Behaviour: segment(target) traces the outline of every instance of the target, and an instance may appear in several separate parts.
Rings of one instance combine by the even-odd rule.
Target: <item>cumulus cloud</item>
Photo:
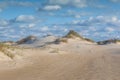
[[[0,19],[0,36],[2,36],[2,39],[9,40],[15,40],[19,38],[25,36],[29,36],[27,35],[38,33],[35,31],[38,31],[39,27],[38,25],[40,25],[41,19],[39,19],[32,15],[21,15],[19,16],[14,19],[10,20]],[[11,36],[20,36],[18,37],[9,37]],[[37,25],[37,29],[36,27]],[[45,30],[44,28],[43,30]]]
[[[80,18],[82,16],[86,14],[84,12],[84,14],[81,12],[82,13],[78,12],[77,12],[73,10],[68,10],[66,15],[65,13],[64,15],[71,16],[72,18],[72,16],[76,18]]]
[[[57,5],[47,5],[42,9],[47,11],[56,10],[60,10],[61,8],[61,6]]]
[[[32,28],[36,26],[37,25],[33,23],[29,23],[27,24],[22,24],[18,25],[21,29],[25,29]]]
[[[25,1],[16,1],[10,0],[8,1],[4,1],[0,2],[0,11],[2,11],[6,8],[12,6],[16,7],[15,6],[28,7],[32,7],[30,6],[35,7],[39,5],[36,3],[29,2]]]
[[[30,28],[35,27],[37,25],[33,23],[32,23],[27,26]]]
[[[26,2],[14,1],[2,1],[4,2],[0,2],[0,8],[2,8],[10,6],[22,6],[26,7],[30,6],[34,6],[35,5],[31,2]]]
[[[111,32],[115,31],[115,29],[110,27],[106,27],[106,31]]]
[[[1,19],[0,22],[0,27],[7,26],[9,23],[9,21]]]
[[[72,6],[82,8],[87,6],[87,1],[85,0],[49,0],[49,4],[54,4],[66,6]]]
[[[110,26],[119,27],[120,23],[120,20],[116,17],[115,16],[111,17],[98,16],[96,17],[89,17],[89,19],[85,20],[74,20],[72,23],[72,25],[87,26],[98,26],[102,25],[103,27],[106,26]]]
[[[109,1],[116,2],[120,2],[120,0],[111,0]]]
[[[0,8],[0,12],[2,12],[2,8]]]
[[[48,0],[48,4],[58,5],[65,6],[70,6],[80,8],[84,8],[89,6],[90,7],[103,8],[105,8],[105,5],[99,4],[97,3],[101,0]]]
[[[43,26],[45,27],[41,27],[40,31],[41,31],[45,32],[49,30],[48,26]]]
[[[35,20],[36,18],[34,16],[30,15],[21,15],[17,17],[16,17],[15,21],[18,22],[31,22]]]
[[[23,6],[26,7],[33,6],[35,5],[31,2],[17,2],[13,1],[15,2],[9,2],[10,5],[17,6]]]
[[[84,16],[87,16],[91,13],[86,12],[88,13],[84,12],[81,12],[69,9],[70,10],[66,10],[65,12],[57,14],[55,12],[51,12],[47,13],[49,17],[50,16],[58,17],[62,18],[60,17],[68,18],[69,18],[69,17],[78,19]],[[61,10],[62,12],[62,9]]]
[[[114,17],[113,15],[112,20],[114,22],[118,21],[118,19],[115,15]]]

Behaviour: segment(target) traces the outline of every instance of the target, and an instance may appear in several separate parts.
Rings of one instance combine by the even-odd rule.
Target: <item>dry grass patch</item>
[[[15,48],[11,46],[7,45],[3,43],[0,43],[0,52],[4,53],[4,55],[5,55],[12,59],[14,58],[15,54],[12,53],[12,50],[13,52]]]
[[[74,38],[78,37],[82,39],[84,38],[78,34],[78,33],[73,30],[70,30],[66,36],[63,37],[68,38]]]
[[[58,48],[54,48],[50,53],[59,53],[59,49]]]
[[[69,42],[68,41],[68,39],[66,38],[58,38],[60,39],[56,39],[55,43],[58,44],[62,42],[65,43]]]
[[[92,40],[87,38],[85,38],[83,39],[89,42],[94,42],[92,43],[96,42]]]

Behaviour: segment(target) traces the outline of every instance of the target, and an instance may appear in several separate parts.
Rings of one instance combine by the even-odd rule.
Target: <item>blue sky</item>
[[[61,36],[66,34],[70,29],[75,30],[80,34],[85,37],[92,39],[96,41],[114,38],[120,38],[120,16],[119,18],[120,10],[120,0],[0,0],[0,39],[1,41],[6,40],[12,40],[16,41],[16,40],[20,39],[29,35],[43,36],[49,34],[57,36]]]

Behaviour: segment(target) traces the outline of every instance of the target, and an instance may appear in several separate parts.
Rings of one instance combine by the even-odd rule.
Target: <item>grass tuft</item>
[[[0,52],[5,53],[3,54],[9,57],[9,58],[13,59],[15,55],[10,51],[14,51],[14,48],[11,46],[7,45],[3,43],[0,43]]]
[[[59,53],[59,49],[58,48],[54,48],[50,53]]]

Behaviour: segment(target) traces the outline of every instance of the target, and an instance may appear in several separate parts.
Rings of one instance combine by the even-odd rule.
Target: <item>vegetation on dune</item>
[[[59,53],[59,49],[58,48],[54,48],[50,53]]]
[[[78,34],[78,33],[73,30],[70,30],[67,35],[64,36],[64,38],[73,38],[78,37],[83,39],[83,37]]]
[[[120,42],[120,40],[117,39],[116,42]]]
[[[118,39],[108,39],[110,40],[106,40],[97,42],[98,45],[102,45],[114,43],[120,42],[120,40]]]
[[[89,42],[96,42],[92,40],[87,38],[85,38],[83,39]]]
[[[86,38],[85,38],[81,36],[76,32],[74,30],[70,30],[66,36],[63,37],[66,38],[73,38],[77,37],[83,40],[90,42],[95,42],[93,40]]]
[[[59,38],[55,40],[55,43],[58,44],[61,42],[67,43],[68,41],[68,39],[66,38]]]
[[[75,30],[71,30],[68,32],[69,33],[64,36],[55,40],[54,42],[57,44],[62,43],[60,42],[67,43],[69,38],[75,39],[76,38],[82,39],[82,40],[90,42],[95,42],[93,40],[86,38],[83,37],[79,35],[80,34],[74,31]],[[21,44],[30,44],[34,43],[37,39],[37,37],[35,36],[29,36],[27,37],[22,39],[16,42],[16,44],[20,45]],[[51,35],[46,35],[49,36]]]
[[[22,39],[16,42],[18,44],[24,44],[28,43],[28,44],[33,42],[37,39],[36,38],[35,36],[29,36],[27,37]]]
[[[3,43],[0,43],[0,52],[5,53],[3,54],[7,56],[12,59],[13,59],[15,55],[10,51],[14,51],[14,48],[10,46]]]

